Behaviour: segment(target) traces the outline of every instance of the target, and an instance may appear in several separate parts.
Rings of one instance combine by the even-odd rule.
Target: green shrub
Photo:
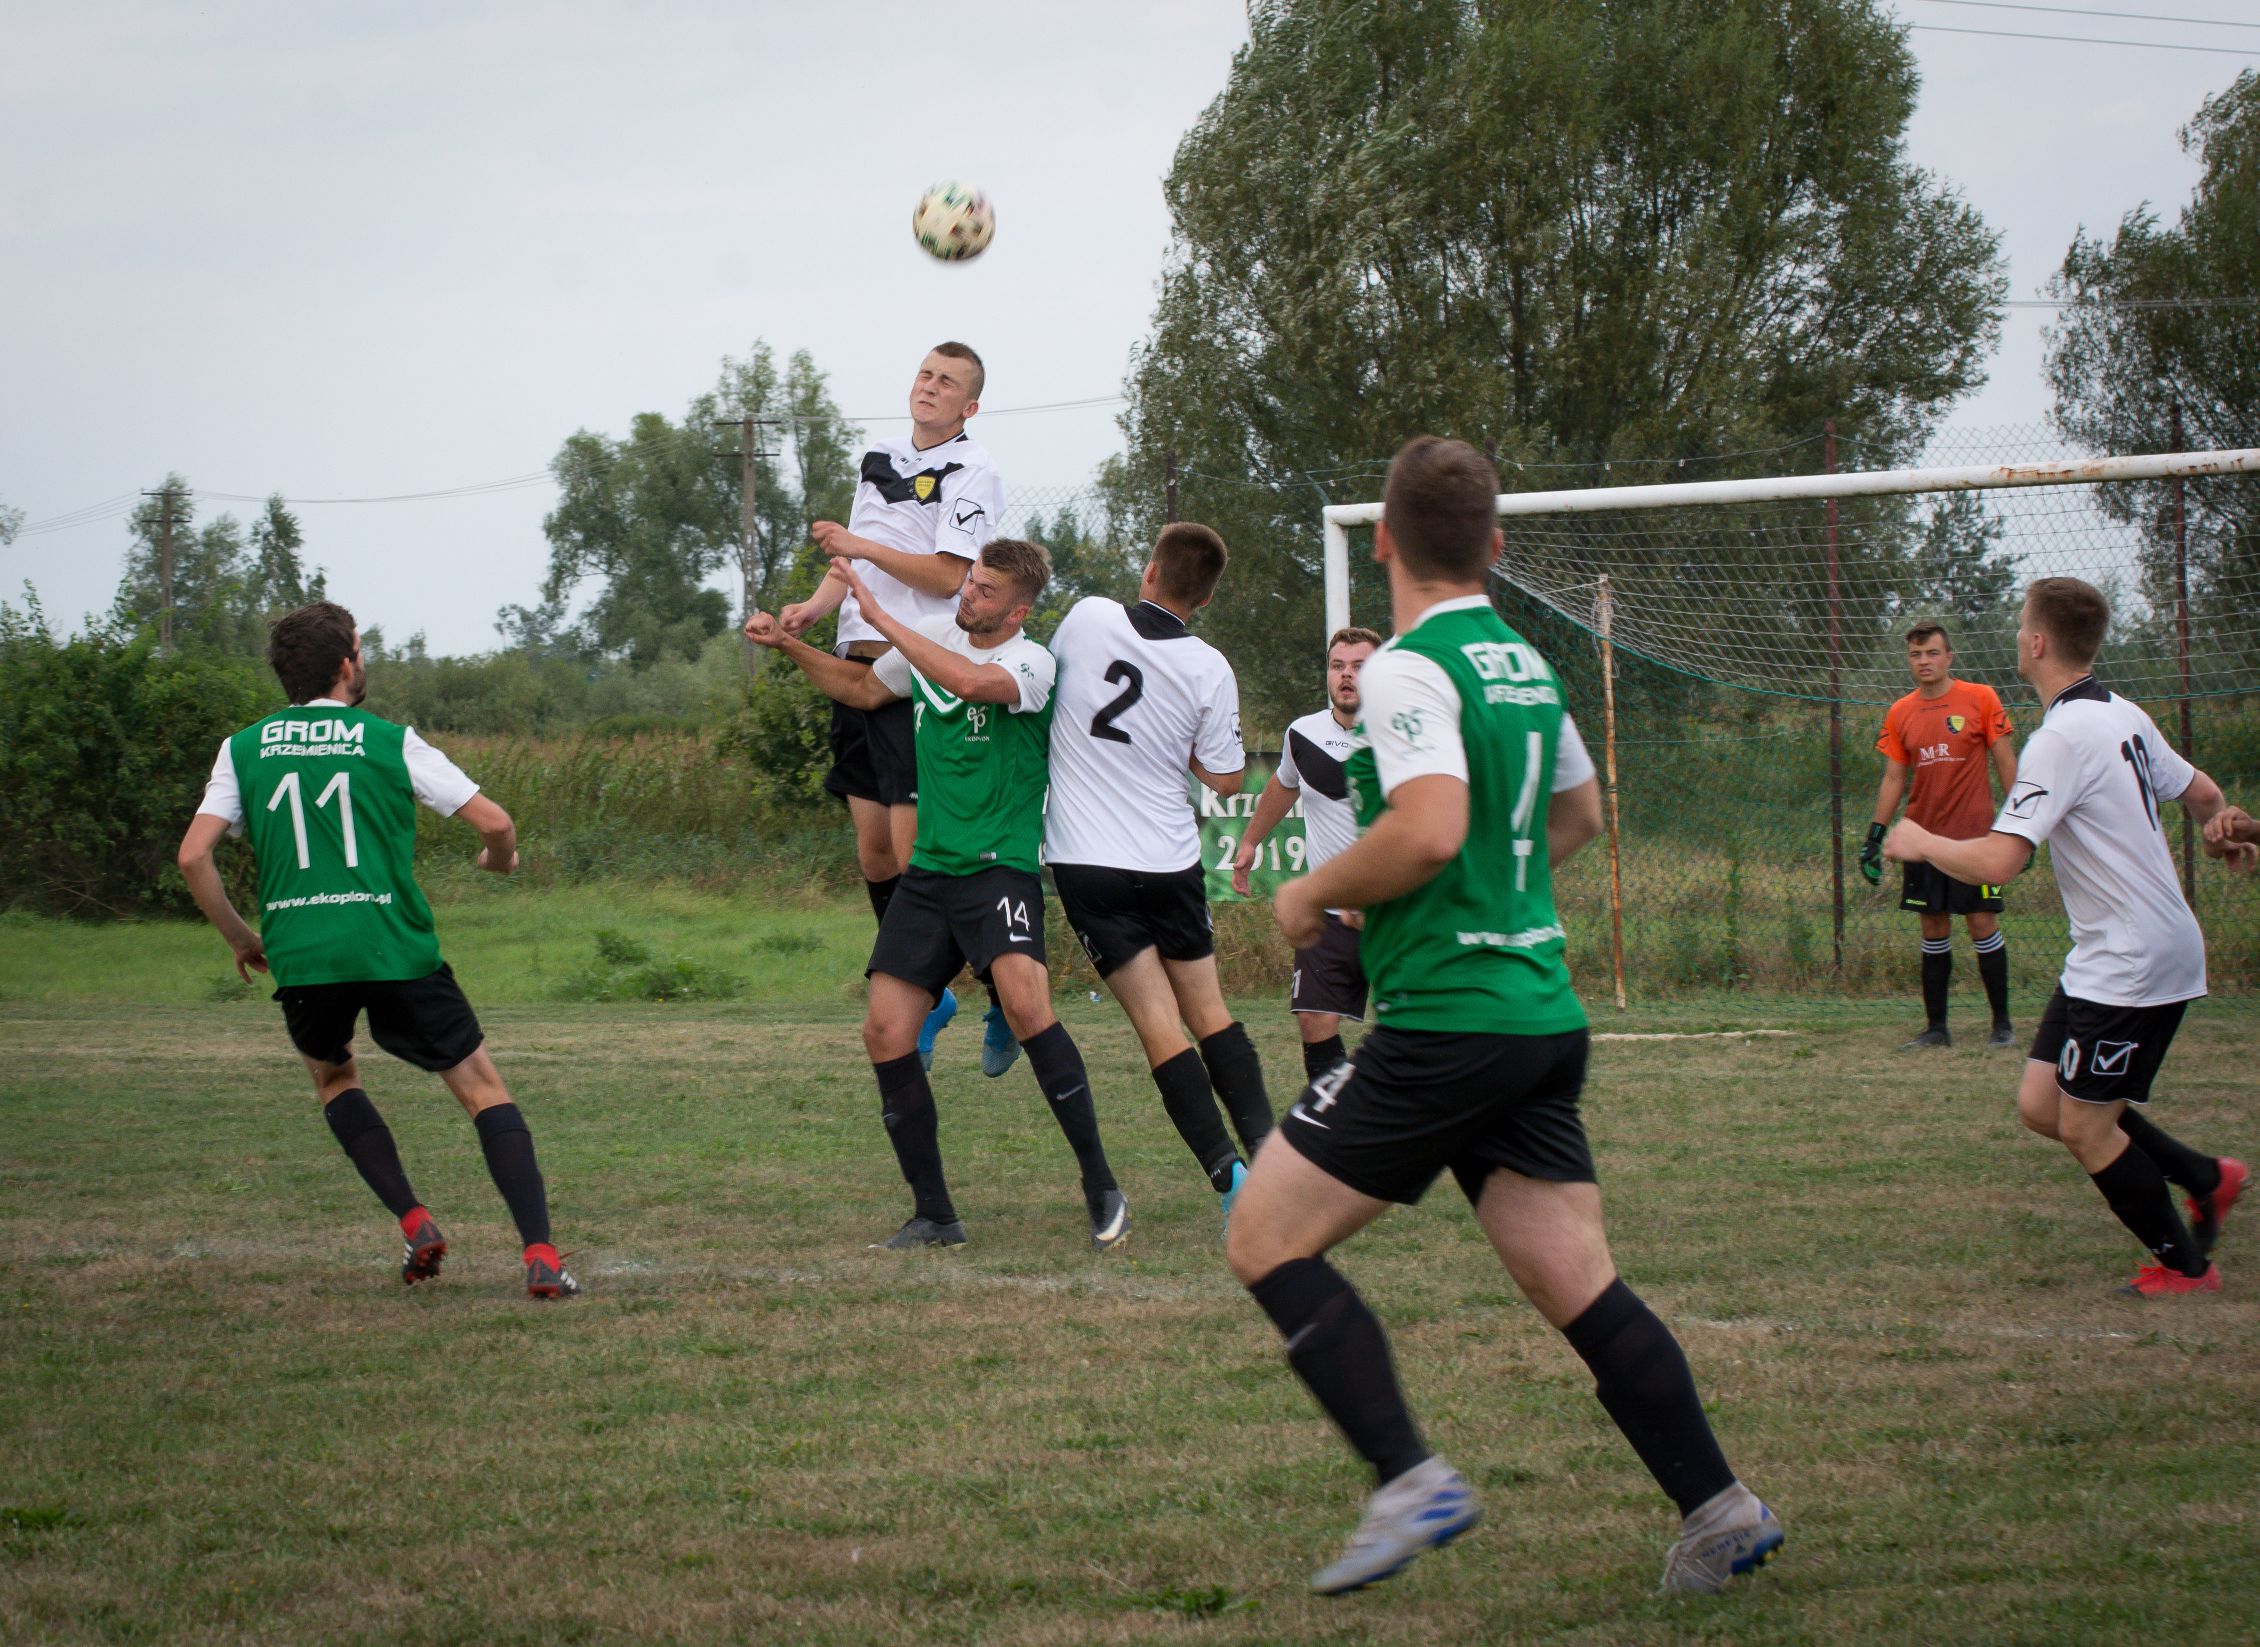
[[[733,999],[743,995],[748,983],[744,976],[689,959],[659,957],[648,944],[613,930],[600,930],[595,937],[596,957],[560,987],[560,999],[581,1002],[639,1001],[704,1001]]]

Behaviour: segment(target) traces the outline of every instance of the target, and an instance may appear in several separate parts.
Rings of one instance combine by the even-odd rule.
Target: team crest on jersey
[[[1959,734],[1964,730],[1967,724],[1966,718],[1959,714],[1949,714],[1946,718],[1946,726],[1951,734]]]
[[[915,476],[912,483],[915,497],[922,503],[930,500],[938,484],[937,478],[928,472]]]

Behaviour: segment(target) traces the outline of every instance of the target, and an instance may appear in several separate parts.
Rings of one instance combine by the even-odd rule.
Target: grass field
[[[1773,1568],[1727,1597],[1667,1602],[1651,1594],[1673,1517],[1601,1413],[1576,1358],[1517,1299],[1448,1190],[1359,1238],[1342,1259],[1386,1321],[1430,1440],[1478,1483],[1491,1517],[1475,1535],[1372,1594],[1322,1604],[1302,1589],[1354,1522],[1366,1485],[1220,1262],[1211,1198],[1165,1122],[1119,1015],[1072,991],[1060,1008],[1087,1052],[1135,1229],[1126,1252],[1090,1254],[1069,1160],[1024,1070],[983,1081],[969,1018],[944,1038],[936,1089],[971,1246],[948,1255],[867,1252],[904,1212],[854,1027],[855,911],[732,914],[688,896],[561,910],[562,893],[443,909],[450,948],[532,1123],[584,1298],[545,1308],[518,1293],[512,1238],[467,1124],[431,1078],[373,1059],[369,1083],[455,1247],[440,1283],[401,1288],[397,1239],[328,1137],[264,999],[223,1000],[224,953],[198,928],[7,926],[0,953],[0,1637],[12,1642],[1313,1642],[2250,1641],[2260,1634],[2253,1551],[2260,1542],[2260,1213],[2224,1241],[2222,1295],[2152,1304],[2112,1295],[2138,1256],[2066,1157],[2012,1124],[2013,1054],[1897,1055],[1908,1005],[1702,997],[1599,1022],[1605,1033],[1778,1027],[1779,1039],[1603,1042],[1587,1099],[1621,1266],[1685,1340],[1731,1458],[1783,1514],[1790,1543]],[[2158,1117],[2195,1141],[2250,1155],[2254,1004],[2216,1000],[2194,1013],[2169,1066]],[[738,1002],[575,1005],[553,998],[600,923],[751,976]],[[1293,1033],[1274,1000],[1244,1003],[1283,1102]]]

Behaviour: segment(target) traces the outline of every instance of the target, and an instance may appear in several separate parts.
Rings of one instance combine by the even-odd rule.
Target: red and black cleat
[[[2195,1277],[2188,1276],[2161,1263],[2142,1264],[2133,1280],[2121,1288],[2124,1292],[2144,1297],[2156,1297],[2219,1291],[2222,1284],[2218,1266],[2208,1263],[2204,1271]]]
[[[447,1243],[436,1222],[426,1209],[420,1206],[413,1209],[400,1220],[405,1243],[401,1272],[403,1282],[410,1285],[436,1277],[447,1250]]]
[[[524,1251],[526,1288],[529,1296],[539,1299],[555,1299],[577,1295],[581,1290],[578,1283],[565,1268],[562,1256],[554,1246],[546,1243],[529,1244]]]
[[[2186,1203],[2192,1236],[2200,1252],[2210,1255],[2228,1214],[2248,1182],[2250,1175],[2246,1162],[2233,1158],[2223,1157],[2218,1160],[2220,1176],[2216,1189],[2204,1197],[2191,1196]]]

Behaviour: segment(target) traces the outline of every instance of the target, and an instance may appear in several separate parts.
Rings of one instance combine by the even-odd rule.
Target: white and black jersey
[[[2185,794],[2196,770],[2169,746],[2146,712],[2086,676],[2059,694],[2020,753],[2016,780],[1992,828],[2035,844],[2047,841],[2074,942],[2061,975],[2065,995],[2116,1007],[2159,1005],[2193,999],[2207,993],[2203,936],[2182,892],[2160,821],[2160,806]]]
[[[1341,727],[1329,709],[1300,717],[1289,725],[1274,781],[1300,789],[1305,841],[1305,869],[1314,869],[1354,843],[1358,832],[1345,765],[1358,744],[1354,728]]]
[[[1050,742],[1051,784],[1046,821],[1046,861],[1168,872],[1201,862],[1198,826],[1185,786],[1190,760],[1211,772],[1222,776],[1244,769],[1236,680],[1229,662],[1174,614],[1146,600],[1128,608],[1112,600],[1090,596],[1074,605],[1049,642],[1059,667]]]
[[[863,454],[848,530],[853,534],[908,554],[930,554],[943,550],[972,561],[995,532],[1004,504],[1003,484],[986,449],[964,432],[923,451],[909,437],[874,442]],[[869,562],[858,570],[871,595],[889,612],[907,624],[954,612],[955,597],[918,592]],[[839,609],[837,644],[884,639],[863,617],[856,597],[849,595]]]

